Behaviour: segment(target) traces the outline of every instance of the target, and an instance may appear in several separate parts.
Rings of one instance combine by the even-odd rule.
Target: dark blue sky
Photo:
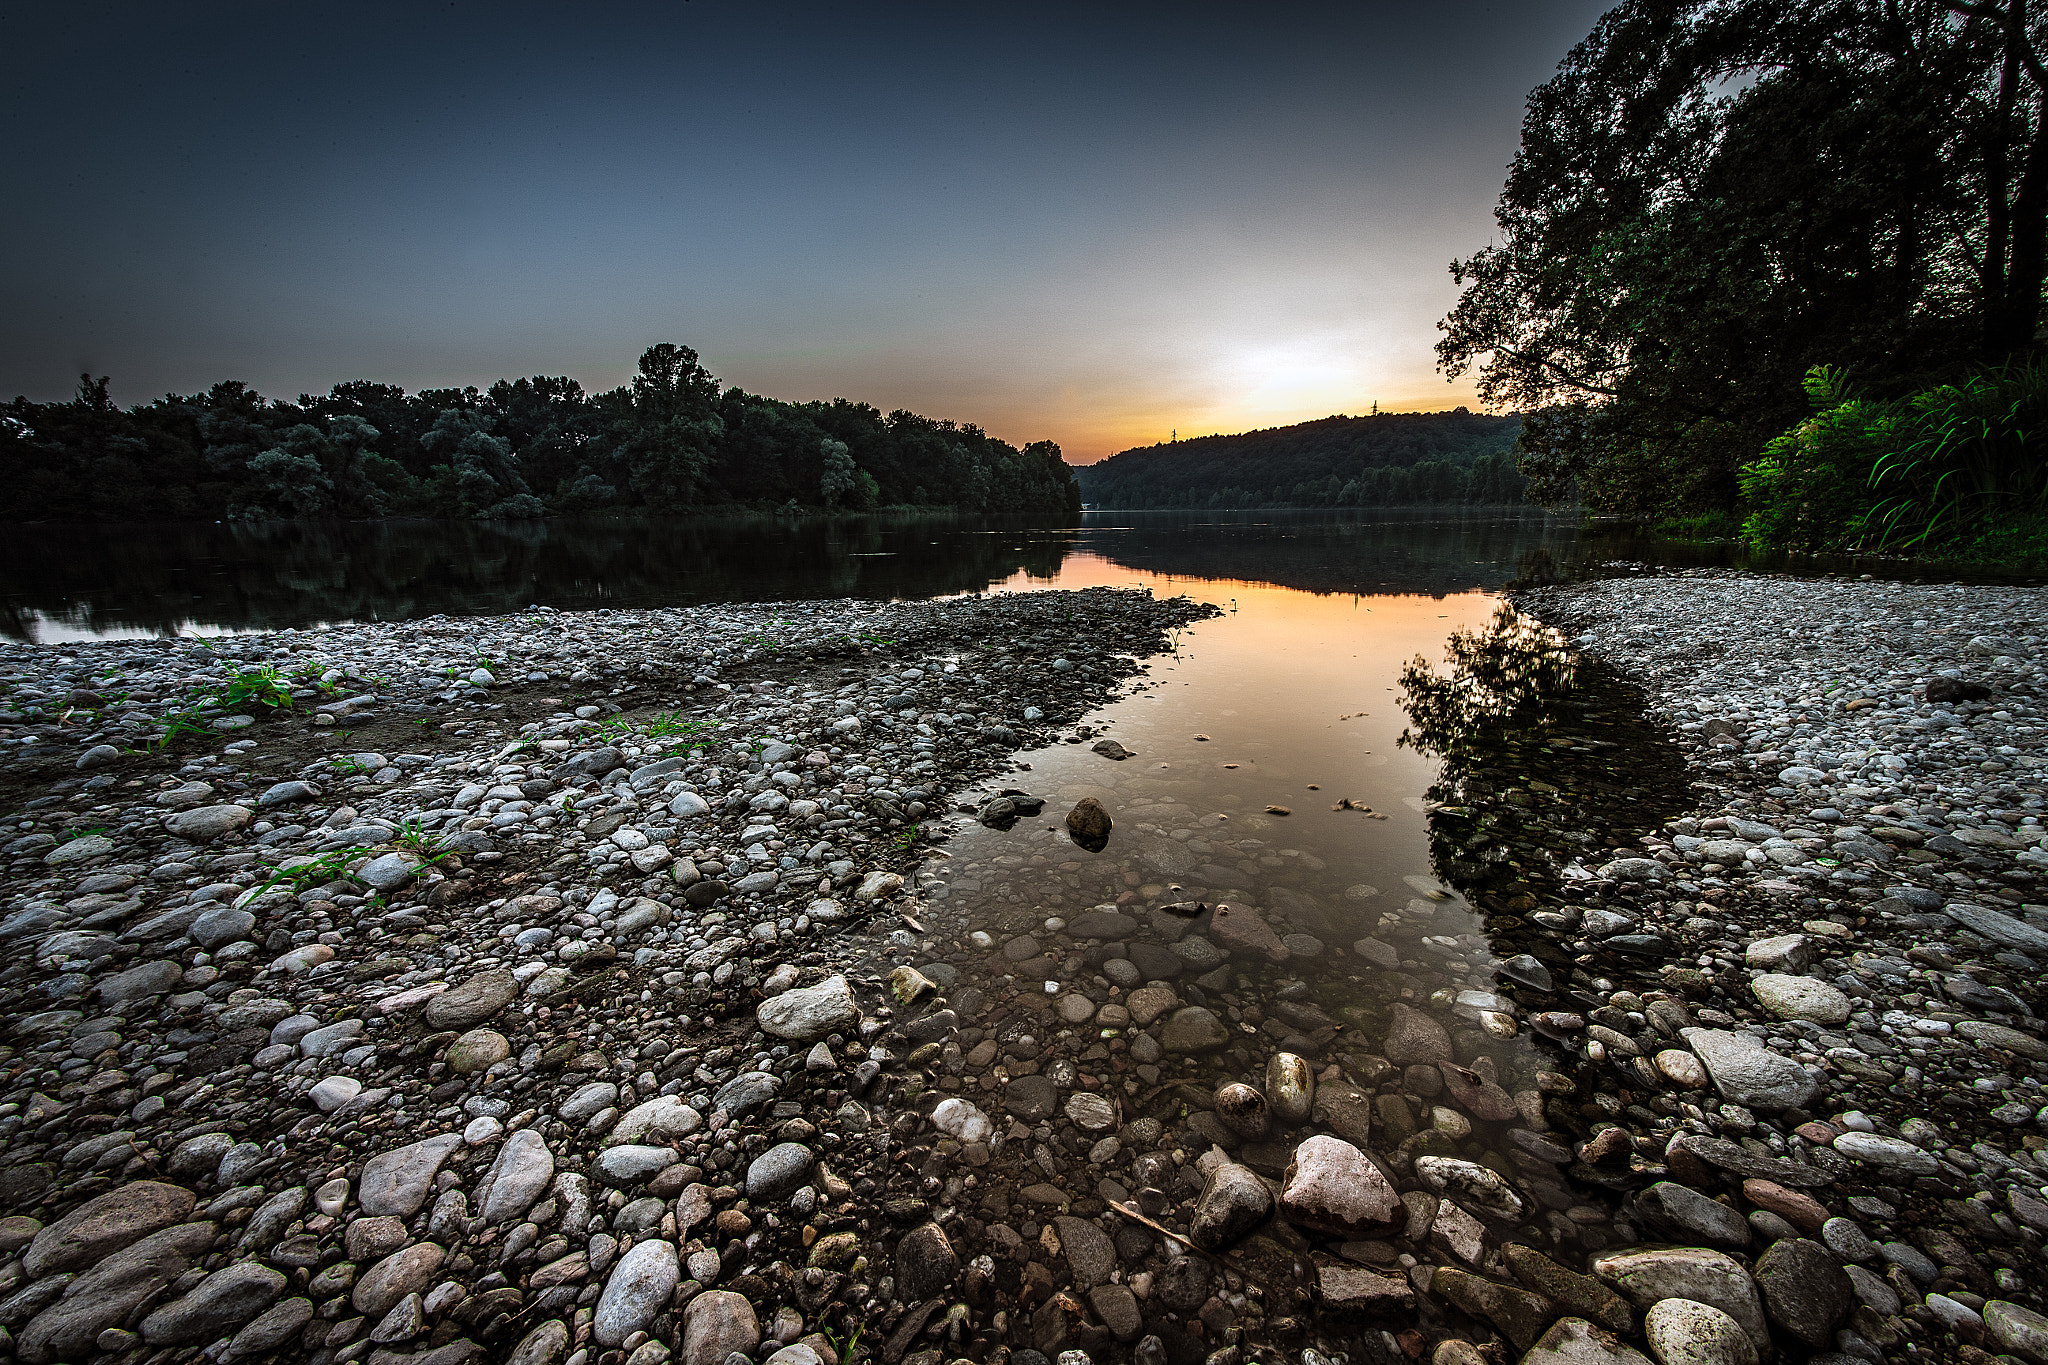
[[[0,394],[66,397],[83,369],[109,374],[123,403],[236,377],[284,397],[360,377],[425,387],[567,372],[594,389],[619,384],[652,341],[688,343],[724,381],[789,399],[843,396],[972,422],[1017,442],[1051,436],[1077,461],[1168,436],[1282,423],[1370,406],[1447,407],[1470,394],[1432,374],[1435,322],[1455,297],[1445,263],[1484,244],[1526,96],[1606,8],[1601,3],[1268,5],[814,4],[697,0],[656,5],[92,4],[0,8],[12,58],[0,109]]]

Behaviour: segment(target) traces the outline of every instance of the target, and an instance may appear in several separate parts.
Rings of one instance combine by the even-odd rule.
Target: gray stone
[[[1392,1016],[1382,1050],[1385,1056],[1397,1066],[1454,1061],[1455,1056],[1448,1033],[1440,1022],[1429,1015],[1398,1002],[1392,1006]]]
[[[217,1168],[221,1159],[234,1145],[234,1139],[226,1133],[207,1133],[192,1137],[174,1147],[166,1161],[166,1170],[173,1176],[188,1178],[210,1172]]]
[[[2048,1042],[2014,1028],[1986,1021],[1964,1021],[1955,1025],[1955,1033],[1979,1043],[2009,1051],[2032,1061],[2041,1062],[2048,1061]]]
[[[116,746],[109,744],[99,744],[89,748],[80,755],[74,765],[76,770],[87,770],[110,765],[119,762],[123,752]]]
[[[1220,1163],[1211,1170],[1196,1204],[1190,1224],[1189,1238],[1199,1247],[1213,1251],[1220,1250],[1236,1242],[1265,1220],[1273,1212],[1272,1196],[1266,1185],[1250,1168],[1232,1163]]]
[[[1414,1163],[1415,1175],[1434,1192],[1455,1194],[1465,1201],[1496,1217],[1511,1220],[1521,1218],[1527,1204],[1506,1180],[1490,1168],[1462,1159],[1431,1155],[1416,1158]]]
[[[1832,1252],[1816,1241],[1795,1237],[1777,1241],[1759,1257],[1752,1272],[1771,1321],[1812,1348],[1824,1349],[1833,1343],[1835,1327],[1848,1316],[1856,1297],[1852,1284]]]
[[[658,1143],[684,1137],[704,1126],[703,1116],[677,1096],[657,1096],[626,1111],[606,1134],[606,1145],[652,1141]],[[716,1107],[729,1108],[720,1101]]]
[[[615,1083],[598,1081],[582,1085],[557,1107],[557,1116],[566,1123],[581,1123],[602,1110],[615,1104],[619,1096],[619,1088]]]
[[[464,1145],[460,1135],[452,1133],[429,1138],[375,1156],[366,1161],[358,1188],[358,1200],[364,1214],[410,1217],[423,1206],[442,1162]]]
[[[99,997],[102,1003],[111,1006],[164,994],[178,986],[182,982],[183,971],[176,963],[159,961],[141,964],[101,980],[99,987]]]
[[[259,808],[272,808],[280,805],[317,799],[321,792],[304,781],[290,780],[277,783],[267,789],[258,800]]]
[[[376,857],[357,870],[356,876],[377,891],[389,893],[403,887],[413,879],[419,868],[417,861],[402,853],[392,852]]]
[[[236,1332],[229,1344],[228,1356],[263,1355],[278,1349],[301,1332],[313,1315],[313,1304],[309,1298],[297,1297],[275,1303]]]
[[[2033,1362],[2048,1362],[2048,1318],[2036,1311],[2010,1301],[1992,1300],[1982,1310],[1983,1321],[1997,1343],[2005,1350]]]
[[[347,1050],[363,1035],[365,1026],[362,1020],[352,1018],[308,1030],[298,1037],[297,1046],[304,1057],[322,1057],[336,1055]],[[273,1029],[272,1042],[283,1041]]]
[[[1595,1276],[1611,1283],[1642,1310],[1666,1299],[1688,1299],[1714,1307],[1736,1320],[1751,1342],[1760,1348],[1769,1346],[1769,1335],[1758,1291],[1746,1270],[1725,1253],[1703,1248],[1621,1249],[1595,1257],[1590,1268]]]
[[[1811,939],[1806,934],[1789,934],[1752,941],[1745,950],[1745,966],[1753,971],[1803,973],[1812,963],[1814,956]]]
[[[676,1162],[678,1158],[673,1148],[629,1144],[605,1148],[594,1162],[595,1171],[601,1178],[614,1185],[629,1185],[644,1181]]]
[[[516,997],[518,987],[509,968],[482,972],[460,985],[437,994],[426,1003],[422,1016],[430,1029],[460,1031],[472,1028],[494,1017]]]
[[[1668,1298],[1655,1303],[1645,1315],[1644,1334],[1654,1356],[1665,1365],[1758,1365],[1758,1348],[1735,1319],[1717,1307],[1681,1298]]]
[[[1750,984],[1752,992],[1767,1011],[1781,1019],[1804,1019],[1827,1025],[1837,1025],[1846,1022],[1851,1012],[1851,1002],[1845,994],[1830,984],[1808,977],[1769,973],[1754,976]]]
[[[780,1089],[780,1079],[770,1072],[749,1071],[742,1073],[723,1085],[714,1093],[713,1110],[725,1110],[730,1117],[737,1118],[742,1117],[766,1105],[776,1097]]]
[[[22,1270],[32,1279],[63,1271],[85,1269],[115,1251],[188,1217],[196,1202],[196,1195],[179,1187],[156,1181],[138,1181],[117,1188],[90,1200],[38,1231],[22,1258]]]
[[[1943,909],[1952,920],[1983,937],[2001,945],[2036,954],[2048,954],[2048,933],[2014,917],[1987,908],[1966,904],[1950,904]]]
[[[1835,1150],[1860,1161],[1913,1175],[1932,1175],[1940,1169],[1939,1159],[1907,1141],[1870,1133],[1848,1132],[1838,1135],[1832,1144]]]
[[[140,1324],[140,1335],[152,1345],[163,1346],[210,1340],[242,1325],[271,1305],[283,1291],[287,1281],[283,1274],[255,1261],[242,1261],[207,1276],[183,1296],[151,1312]]]
[[[942,1293],[951,1286],[959,1271],[959,1259],[942,1229],[936,1223],[926,1223],[905,1234],[898,1243],[895,1254],[896,1275],[899,1297],[914,1303]]]
[[[1665,1181],[1652,1184],[1634,1198],[1636,1217],[1670,1235],[1669,1240],[1683,1242],[1697,1241],[1709,1246],[1738,1251],[1747,1249],[1752,1239],[1750,1226],[1737,1212],[1699,1192],[1674,1182]]]
[[[553,1179],[555,1168],[554,1156],[539,1133],[528,1127],[514,1133],[506,1140],[489,1172],[480,1216],[486,1224],[496,1224],[522,1217]]]
[[[1053,1220],[1062,1251],[1076,1286],[1085,1289],[1108,1282],[1117,1262],[1116,1249],[1107,1234],[1092,1221],[1061,1215]]]
[[[1820,1090],[1817,1082],[1797,1062],[1770,1051],[1749,1035],[1725,1030],[1696,1027],[1682,1029],[1681,1034],[1706,1067],[1723,1098],[1746,1107],[1775,1112],[1808,1104]]]
[[[723,1365],[727,1356],[734,1352],[752,1354],[760,1344],[760,1327],[753,1307],[747,1299],[734,1292],[713,1290],[694,1297],[684,1309],[680,1365]]]
[[[255,922],[252,912],[229,905],[220,905],[199,914],[186,931],[193,940],[209,951],[214,951],[227,944],[248,938]]]
[[[673,1242],[657,1238],[638,1242],[618,1260],[606,1282],[593,1317],[593,1332],[600,1345],[617,1348],[626,1338],[646,1328],[663,1309],[682,1278],[677,1249]],[[753,1342],[728,1348],[750,1350],[758,1341],[758,1335]]]
[[[422,1292],[432,1281],[446,1257],[445,1249],[433,1242],[421,1242],[404,1248],[378,1262],[355,1283],[350,1299],[356,1311],[368,1317],[380,1319],[409,1294]]]
[[[498,1063],[512,1057],[510,1041],[501,1033],[488,1029],[473,1029],[463,1034],[447,1046],[444,1059],[450,1071],[457,1075],[466,1075],[487,1070]]]
[[[1166,1052],[1173,1053],[1198,1053],[1216,1050],[1228,1044],[1231,1038],[1230,1030],[1213,1012],[1204,1007],[1190,1006],[1176,1010],[1162,1025],[1159,1040]]]
[[[212,842],[244,828],[253,821],[253,814],[247,807],[231,804],[218,804],[176,812],[164,819],[165,828],[174,836],[195,843]]]
[[[772,1147],[751,1162],[747,1168],[746,1185],[748,1197],[754,1200],[776,1200],[786,1197],[807,1181],[815,1157],[809,1148],[799,1143],[785,1142]]]
[[[124,1324],[138,1307],[161,1293],[210,1251],[216,1225],[201,1221],[166,1227],[119,1248],[67,1284],[64,1276],[48,1276],[38,1282],[55,1287],[63,1296],[43,1309],[22,1329],[17,1345],[20,1357],[32,1365],[51,1365],[58,1360],[79,1360],[91,1357],[99,1332]]]
[[[1649,1359],[1609,1332],[1581,1318],[1565,1317],[1553,1324],[1522,1359],[1519,1365],[1651,1365]]]
[[[850,1029],[861,1017],[845,975],[836,975],[810,987],[794,989],[763,1001],[757,1008],[757,1020],[764,1031],[776,1037],[809,1043],[833,1033]]]

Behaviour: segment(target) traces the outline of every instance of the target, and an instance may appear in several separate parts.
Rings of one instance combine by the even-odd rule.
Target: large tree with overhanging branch
[[[2030,354],[2040,328],[2048,225],[2048,27],[2023,0],[1628,0],[1607,14],[1529,101],[1521,142],[1496,210],[1498,240],[1451,268],[1463,294],[1440,326],[1439,366],[1451,378],[1476,369],[1482,401],[1526,412],[1522,465],[1542,501],[1580,494],[1591,506],[1652,516],[1734,505],[1737,469],[1808,409],[1800,381],[1813,364],[1844,366],[1868,393],[1896,393]]]

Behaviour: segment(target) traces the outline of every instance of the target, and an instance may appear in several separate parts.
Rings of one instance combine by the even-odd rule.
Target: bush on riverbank
[[[1892,553],[2023,567],[2048,562],[2048,466],[2044,466],[2041,424],[2048,416],[2048,365],[2034,362],[2010,365],[1894,399],[1865,398],[1841,369],[1817,365],[1804,382],[1815,412],[1775,439],[1741,473],[1741,489],[1752,510],[1743,525],[1743,536],[1761,547],[1811,551],[1840,550]]]
[[[570,378],[543,376],[410,394],[395,385],[352,381],[294,401],[268,400],[237,380],[123,410],[110,401],[106,379],[84,376],[74,401],[41,405],[20,397],[0,409],[0,520],[253,520],[403,516],[515,519],[613,509],[687,513],[720,508],[864,510],[897,505],[1064,520],[1079,512],[1079,490],[1055,442],[1039,441],[1017,448],[976,427],[847,401],[788,403],[720,385],[689,348],[664,343],[645,351],[631,384],[591,396]]]

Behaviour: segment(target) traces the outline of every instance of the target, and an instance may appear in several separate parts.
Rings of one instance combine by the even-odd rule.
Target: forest
[[[0,519],[55,521],[424,517],[510,519],[622,509],[667,512],[755,509],[870,510],[880,507],[919,507],[1064,520],[1078,513],[1080,493],[1056,443],[1038,440],[1019,449],[978,428],[848,401],[790,403],[722,386],[689,347],[665,343],[647,349],[630,384],[590,396],[572,378],[543,376],[411,393],[389,384],[353,380],[295,400],[269,400],[238,380],[124,409],[109,400],[107,379],[82,376],[78,396],[66,403],[37,403],[19,397],[0,408]]]
[[[1125,509],[1164,508],[1357,507],[1457,504],[1520,504],[1527,480],[1518,472],[1515,451],[1521,424],[1519,417],[1475,414],[1461,407],[1451,412],[1339,415],[1300,424],[1239,434],[1190,438],[1124,451],[1077,471],[1083,498],[1090,506]]]
[[[2048,261],[2048,9],[2010,0],[1628,0],[1609,11],[1529,100],[1521,140],[1496,209],[1495,243],[1450,266],[1462,295],[1440,324],[1439,367],[1450,377],[1476,371],[1481,402],[1525,414],[1520,461],[1533,497],[1790,547],[2048,562],[2048,486],[2041,449],[2048,380],[2040,362],[2043,287]]]

